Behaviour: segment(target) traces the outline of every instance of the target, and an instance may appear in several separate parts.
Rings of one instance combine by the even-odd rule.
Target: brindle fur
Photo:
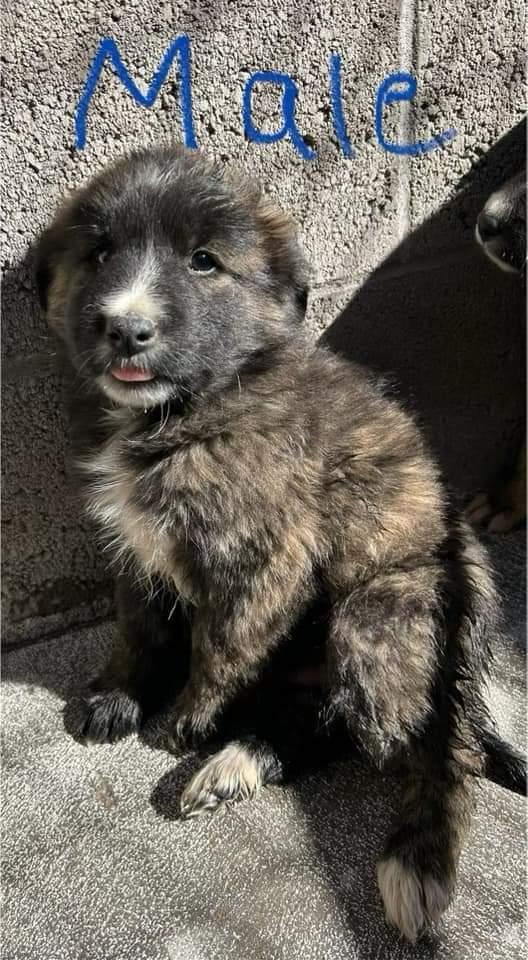
[[[453,890],[457,861],[470,818],[473,776],[489,765],[496,779],[509,783],[523,775],[517,760],[490,732],[481,690],[489,654],[485,634],[495,617],[495,595],[485,555],[466,524],[456,514],[416,424],[366,371],[308,342],[301,324],[306,298],[306,270],[291,225],[253,186],[229,178],[203,156],[172,148],[132,155],[101,175],[69,201],[41,242],[39,275],[41,294],[53,324],[66,342],[80,383],[108,385],[105,373],[115,356],[106,336],[104,305],[141,271],[154,279],[134,289],[135,304],[155,315],[155,341],[140,361],[165,378],[141,389],[111,386],[103,440],[89,446],[84,462],[87,500],[121,573],[119,590],[120,634],[116,650],[94,696],[87,697],[79,731],[88,738],[111,739],[134,729],[172,697],[168,722],[173,739],[208,738],[229,718],[238,739],[200,772],[184,793],[183,811],[188,817],[255,792],[308,749],[321,711],[331,729],[343,728],[377,766],[395,760],[404,766],[405,795],[400,819],[379,867],[379,881],[388,919],[412,940],[446,908]],[[320,662],[324,667],[301,737],[289,751],[278,700],[292,713],[299,701],[287,679],[294,672],[308,676]],[[188,260],[197,247],[214,251],[220,264],[213,276],[195,277]],[[102,265],[89,258],[102,242],[113,245]]]

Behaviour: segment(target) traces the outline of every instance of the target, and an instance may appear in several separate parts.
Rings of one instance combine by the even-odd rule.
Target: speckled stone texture
[[[490,192],[525,162],[523,8],[516,0],[317,2],[228,0],[161,3],[144,0],[39,3],[8,0],[2,11],[4,108],[2,120],[3,598],[4,841],[2,955],[8,960],[316,960],[432,958],[517,960],[524,946],[524,813],[522,801],[491,785],[483,786],[474,831],[462,865],[459,896],[437,943],[428,940],[417,952],[403,946],[383,927],[373,870],[395,801],[392,785],[344,764],[291,790],[270,789],[259,801],[211,821],[183,824],[176,820],[177,797],[194,760],[177,761],[135,740],[110,748],[84,749],[66,736],[61,720],[61,703],[96,670],[109,640],[110,585],[68,469],[69,441],[62,401],[62,377],[37,304],[32,278],[32,244],[63,195],[128,147],[182,139],[175,67],[150,110],[135,105],[107,66],[90,107],[86,151],[74,150],[73,118],[88,66],[102,36],[114,36],[130,73],[145,90],[170,40],[185,31],[191,39],[194,127],[200,145],[256,177],[296,217],[314,274],[307,321],[314,338],[325,333],[332,346],[390,375],[404,401],[416,411],[450,481],[463,492],[488,486],[513,458],[523,430],[525,359],[524,285],[492,268],[472,241],[475,216]],[[491,683],[491,702],[505,733],[524,745],[525,679],[524,539],[490,539],[506,604],[508,630],[495,640],[499,661]],[[297,123],[318,158],[305,162],[288,141],[262,146],[244,139],[241,115],[242,88],[252,72],[263,69],[289,72],[298,84]],[[454,142],[423,157],[400,157],[379,148],[373,126],[377,85],[394,70],[411,70],[419,80],[415,103],[386,108],[386,135],[399,142],[426,139],[454,125],[458,132]],[[341,54],[343,109],[354,156],[344,157],[331,122],[328,62],[331,53]],[[261,90],[255,94],[254,121],[271,131],[280,121],[277,95]]]

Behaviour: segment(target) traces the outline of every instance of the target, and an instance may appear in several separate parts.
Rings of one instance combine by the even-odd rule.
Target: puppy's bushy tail
[[[486,757],[484,774],[487,778],[497,784],[516,793],[523,795],[527,795],[527,767],[526,758],[505,741],[492,729],[486,729],[481,732],[481,741]]]

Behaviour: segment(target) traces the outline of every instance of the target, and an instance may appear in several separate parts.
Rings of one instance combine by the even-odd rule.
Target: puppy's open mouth
[[[135,383],[148,382],[154,380],[156,375],[150,368],[140,368],[127,363],[126,365],[114,365],[110,370],[111,376],[115,379],[125,383]]]
[[[107,397],[119,405],[140,408],[145,410],[165,402],[174,392],[174,386],[169,379],[149,366],[139,366],[132,362],[120,360],[113,362],[97,379],[99,385]]]

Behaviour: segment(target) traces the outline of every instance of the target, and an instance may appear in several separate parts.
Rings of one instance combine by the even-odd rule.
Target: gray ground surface
[[[5,653],[3,711],[3,956],[8,960],[351,960],[448,960],[518,960],[524,947],[525,801],[489,783],[482,785],[471,838],[461,864],[458,895],[438,935],[415,948],[405,947],[384,926],[375,881],[375,865],[397,804],[395,784],[351,763],[340,763],[289,788],[267,788],[258,800],[209,819],[186,822],[178,820],[178,796],[196,764],[191,755],[178,760],[133,738],[116,745],[84,747],[69,737],[63,727],[62,706],[98,669],[107,651],[112,626],[106,625]],[[525,741],[525,683],[524,538],[519,535],[491,541],[507,598],[505,632],[494,640],[496,659],[490,691],[491,704],[502,731],[521,747]]]
[[[193,763],[190,757],[180,762],[133,739],[115,747],[84,749],[63,732],[61,705],[97,668],[109,639],[109,599],[108,576],[68,474],[68,433],[60,397],[62,383],[34,291],[32,245],[62,196],[126,148],[182,139],[175,68],[150,111],[136,106],[107,67],[90,108],[86,151],[73,150],[73,118],[90,61],[102,36],[114,36],[132,76],[145,91],[169,41],[183,31],[191,38],[195,131],[202,147],[260,179],[269,193],[295,215],[314,274],[307,321],[314,337],[327,329],[332,346],[393,375],[403,397],[416,410],[451,483],[465,491],[488,486],[514,457],[523,431],[525,346],[524,289],[517,279],[500,275],[474,246],[474,219],[490,192],[521,166],[525,154],[523,8],[517,0],[437,2],[430,0],[278,0],[258,5],[251,0],[124,0],[7,1],[3,8],[2,204],[3,612],[3,832],[3,956],[8,960],[376,960],[422,957],[515,960],[521,955],[524,908],[524,812],[520,800],[486,784],[461,872],[459,895],[438,943],[407,951],[384,929],[373,870],[395,800],[391,785],[345,765],[286,791],[269,789],[258,802],[211,821],[185,824],[176,820],[177,797]],[[504,731],[523,743],[525,632],[523,545],[516,536],[492,543],[507,604],[509,635],[498,639],[499,664],[490,695]],[[276,69],[296,77],[298,128],[316,142],[317,160],[301,161],[288,141],[262,147],[244,140],[240,112],[243,85],[252,71]],[[454,143],[425,157],[408,158],[386,153],[375,142],[373,117],[376,89],[385,75],[402,68],[418,77],[415,105],[387,108],[387,134],[399,142],[429,137],[451,125],[459,131]],[[344,114],[355,155],[347,160],[338,147],[330,116],[328,57],[341,53]],[[254,120],[269,129],[279,122],[276,95],[260,93]]]

